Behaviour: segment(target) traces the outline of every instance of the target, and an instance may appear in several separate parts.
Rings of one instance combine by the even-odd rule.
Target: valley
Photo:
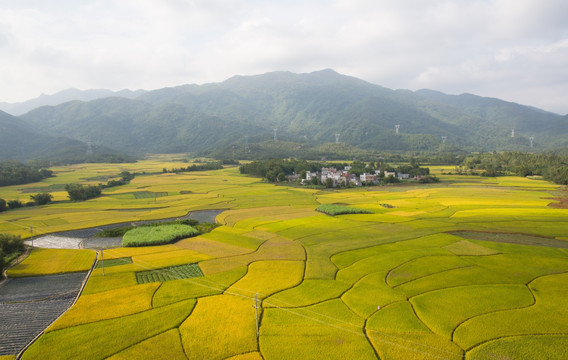
[[[15,280],[38,276],[73,274],[87,270],[98,260],[78,301],[21,354],[23,359],[91,358],[96,359],[157,358],[180,359],[470,359],[563,359],[568,347],[566,302],[568,265],[567,236],[568,210],[551,206],[563,197],[562,187],[543,180],[514,176],[487,177],[447,174],[448,166],[430,166],[430,172],[441,180],[434,184],[405,183],[342,189],[308,188],[286,183],[273,184],[240,173],[235,165],[218,170],[170,173],[161,170],[181,167],[178,156],[153,156],[136,163],[67,165],[51,168],[56,176],[35,183],[0,187],[0,199],[26,198],[28,193],[50,188],[54,203],[0,212],[0,232],[28,237],[30,225],[37,236],[125,223],[181,217],[199,210],[217,210],[216,219],[220,226],[207,233],[165,245],[128,248],[116,247],[104,250],[104,276],[100,250],[33,249],[28,257],[7,272]],[[104,189],[100,197],[81,202],[70,202],[61,185],[66,183],[97,184],[102,177],[112,178],[124,171],[138,174],[128,184]],[[365,211],[332,216],[315,210],[324,205]],[[12,300],[3,296],[0,311],[6,311]],[[12,351],[0,359],[12,359],[18,354]]]

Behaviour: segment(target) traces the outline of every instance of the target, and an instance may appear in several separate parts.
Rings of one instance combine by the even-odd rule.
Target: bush
[[[168,224],[170,225],[152,226],[143,226],[132,229],[126,232],[123,237],[122,245],[126,247],[145,246],[166,244],[181,239],[197,235],[200,234],[198,230],[188,225],[180,224]]]
[[[5,200],[0,198],[0,212],[5,211],[7,209],[6,206],[6,202]]]
[[[435,177],[437,176],[433,176],[427,175],[429,176],[425,176],[421,178],[420,177],[419,183],[437,183],[439,182],[439,178]]]
[[[205,222],[195,226],[195,227],[199,232],[201,234],[207,233],[212,231],[214,229],[220,225],[216,223],[209,223]]]
[[[97,237],[105,238],[116,237],[120,237],[124,236],[125,233],[134,228],[134,226],[125,226],[123,227],[119,227],[107,229],[103,230],[95,235]]]

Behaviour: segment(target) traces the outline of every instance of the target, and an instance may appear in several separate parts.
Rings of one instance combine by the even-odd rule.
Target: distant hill
[[[114,91],[103,89],[82,90],[74,89],[67,89],[51,95],[43,94],[36,98],[24,102],[12,103],[0,102],[0,110],[11,114],[17,116],[21,115],[41,106],[53,106],[74,100],[89,101],[101,98],[110,97],[120,97],[132,99],[137,97],[146,92],[143,90],[139,90],[133,91],[126,89],[114,92]]]
[[[529,137],[534,136],[534,151],[568,146],[568,118],[526,106],[472,95],[452,96],[429,90],[414,92],[407,90],[392,90],[352,77],[339,74],[332,70],[323,70],[307,74],[276,72],[253,76],[235,76],[223,82],[201,85],[185,85],[146,92],[134,99],[111,97],[86,102],[74,101],[54,106],[43,106],[20,117],[42,132],[78,139],[88,140],[132,154],[152,152],[196,152],[202,154],[217,152],[221,149],[243,149],[247,140],[251,144],[272,141],[277,128],[277,140],[313,146],[333,142],[337,133],[340,142],[366,150],[409,151],[435,151],[447,145],[470,151],[515,150],[531,150]],[[395,130],[395,125],[400,125],[398,135]],[[276,148],[264,145],[262,149]],[[510,136],[514,127],[515,137]]]
[[[132,161],[134,159],[116,151],[105,147],[92,144],[89,150],[89,145],[83,142],[63,137],[58,137],[52,136],[43,132],[39,132],[32,126],[21,119],[0,111],[0,161],[9,160],[14,160],[23,161],[33,159],[40,159],[74,163],[88,161],[92,162],[107,161],[121,162],[125,160]]]
[[[537,139],[548,138],[552,147],[561,146],[566,144],[565,139],[551,139],[550,135],[568,133],[568,116],[563,117],[559,115],[532,107],[504,101],[499,99],[493,98],[482,97],[470,94],[454,95],[448,95],[432,90],[420,90],[415,93],[422,97],[457,108],[470,115],[484,119],[492,123],[505,128],[511,134],[513,129],[515,132],[515,136],[529,137],[533,136]]]

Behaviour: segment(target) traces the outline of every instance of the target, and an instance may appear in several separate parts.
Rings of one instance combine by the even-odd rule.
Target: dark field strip
[[[97,263],[96,268],[102,268],[103,263],[104,261],[104,268],[108,267],[117,266],[128,264],[132,264],[132,260],[131,257],[125,257],[123,258],[118,258],[106,260],[101,261],[100,259]]]
[[[88,238],[82,241],[82,248],[87,249],[103,249],[121,247],[122,245],[122,237],[115,237],[101,238],[95,237],[93,238]],[[106,266],[106,260],[105,263]]]
[[[137,282],[140,284],[155,282],[163,282],[173,280],[184,279],[204,276],[198,264],[192,263],[193,264],[188,264],[153,270],[140,272],[136,273]]]
[[[48,276],[43,276],[11,279],[0,286],[0,355],[15,355],[29,342],[71,306],[80,288],[82,282],[87,272],[76,273]]]
[[[568,248],[568,241],[530,235],[524,234],[500,233],[465,231],[455,231],[450,233],[454,235],[459,236],[466,239],[497,242],[524,245],[530,245],[560,248]]]

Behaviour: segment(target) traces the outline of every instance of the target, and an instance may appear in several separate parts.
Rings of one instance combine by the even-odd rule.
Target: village
[[[384,171],[380,169],[375,170],[371,173],[364,172],[358,176],[354,173],[351,172],[352,168],[351,166],[345,166],[343,170],[338,170],[335,168],[330,168],[322,167],[321,172],[318,171],[314,172],[306,171],[305,178],[301,179],[301,183],[305,184],[309,183],[313,184],[317,182],[329,187],[348,186],[353,186],[376,185],[382,182],[390,183],[399,182],[403,180],[411,180],[418,181],[421,179],[421,175],[412,176],[407,173],[398,173],[395,171]]]

